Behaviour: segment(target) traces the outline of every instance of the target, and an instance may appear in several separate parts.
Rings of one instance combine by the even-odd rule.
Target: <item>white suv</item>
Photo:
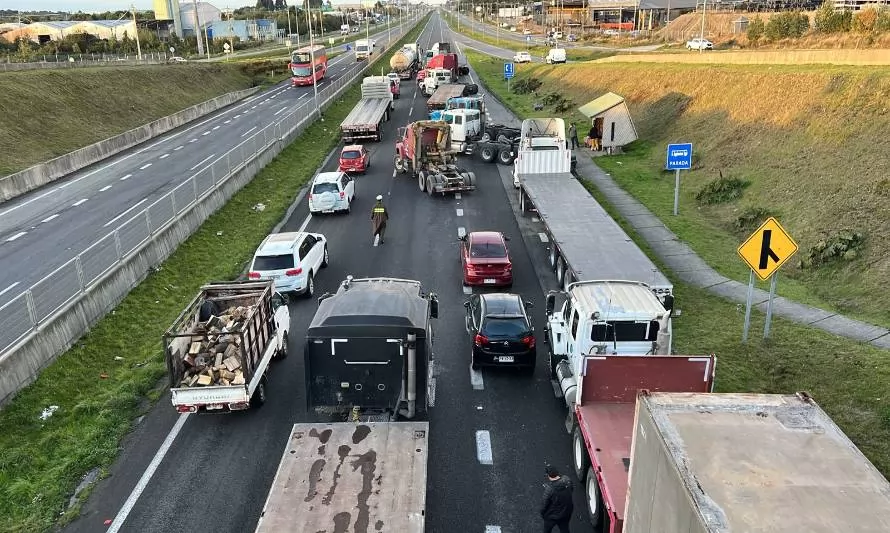
[[[310,298],[315,292],[314,277],[321,268],[327,267],[329,260],[326,238],[322,234],[302,232],[275,233],[266,237],[254,255],[248,274],[249,279],[273,279],[276,291],[301,293]]]
[[[349,213],[351,209],[351,203],[355,196],[355,180],[344,172],[336,171],[319,173],[313,180],[308,196],[310,214],[342,212]]]
[[[529,52],[525,51],[519,51],[514,55],[513,60],[516,63],[528,63],[532,61],[532,59]]]

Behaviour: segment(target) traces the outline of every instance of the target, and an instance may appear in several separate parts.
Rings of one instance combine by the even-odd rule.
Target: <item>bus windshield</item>
[[[294,76],[310,76],[312,71],[310,67],[305,67],[302,66],[298,67],[293,67],[292,70]]]

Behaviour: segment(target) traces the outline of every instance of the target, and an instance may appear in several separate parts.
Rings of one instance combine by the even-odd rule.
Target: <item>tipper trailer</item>
[[[383,135],[383,123],[389,120],[391,111],[394,107],[394,98],[391,87],[391,82],[386,76],[371,76],[364,79],[361,88],[361,98],[340,125],[343,142],[348,144],[364,139],[380,141]]]

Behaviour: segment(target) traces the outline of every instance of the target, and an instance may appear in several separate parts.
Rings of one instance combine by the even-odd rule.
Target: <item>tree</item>
[[[753,20],[749,22],[747,30],[747,36],[751,43],[756,45],[758,41],[764,37],[766,25],[764,21],[757,15]]]
[[[274,0],[274,9],[277,10],[283,10],[286,8],[286,4],[284,0]]]
[[[849,31],[852,24],[852,12],[848,11],[837,11],[834,6],[831,0],[826,0],[815,14],[814,21],[814,28],[817,32],[826,34]]]
[[[264,9],[270,11],[274,10],[274,0],[258,0],[256,5],[257,9]]]
[[[765,36],[768,40],[773,41],[785,38],[798,38],[803,36],[809,29],[809,18],[805,13],[799,12],[784,12],[771,17],[765,28]]]
[[[876,30],[879,15],[876,7],[867,7],[856,13],[853,19],[853,29],[860,33],[870,33]]]

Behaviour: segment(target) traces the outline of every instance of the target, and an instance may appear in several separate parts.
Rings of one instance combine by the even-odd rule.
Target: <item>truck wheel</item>
[[[556,276],[558,284],[562,286],[565,280],[566,268],[564,261],[561,257],[557,262]]]
[[[252,396],[250,400],[251,407],[255,408],[259,408],[266,402],[267,394],[266,388],[267,386],[267,380],[265,376],[263,376],[260,381]]]
[[[509,165],[513,163],[514,157],[510,148],[504,148],[499,151],[498,156],[498,163],[505,165]]]
[[[484,146],[480,151],[480,157],[483,162],[490,163],[494,162],[498,154],[494,147],[490,146]]]
[[[555,271],[557,267],[558,255],[557,250],[555,244],[551,244],[549,254],[549,263],[552,271]]]
[[[476,184],[476,177],[474,172],[471,171],[466,173],[467,177],[467,184],[471,186],[475,186]]]
[[[426,179],[426,184],[427,192],[429,196],[433,196],[435,189],[433,180],[432,176],[428,176]]]
[[[395,157],[394,155],[394,167],[397,172],[401,173],[405,173],[406,171],[401,159],[397,154]]]
[[[586,447],[583,437],[581,433],[580,427],[576,425],[573,431],[573,463],[575,474],[578,480],[583,483],[585,479],[585,475],[590,465]]]
[[[277,353],[276,358],[280,360],[286,359],[288,355],[288,332],[284,332],[282,339],[282,344]]]
[[[421,192],[425,192],[426,181],[426,177],[425,172],[421,171],[420,171],[417,176],[418,176],[418,185]]]
[[[321,264],[321,268],[326,268],[329,264],[329,254],[327,246],[325,244],[323,255],[323,260]]]
[[[601,525],[602,517],[602,503],[597,478],[592,467],[588,467],[586,479],[586,494],[588,502],[588,510],[591,524],[596,529]]]

